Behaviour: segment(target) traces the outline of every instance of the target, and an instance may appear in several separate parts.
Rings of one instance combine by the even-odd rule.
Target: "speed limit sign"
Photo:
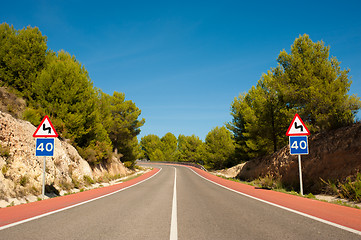
[[[36,156],[53,156],[54,154],[54,138],[37,138],[36,141]]]
[[[304,155],[309,154],[308,147],[308,140],[307,136],[290,136],[289,139],[290,147],[290,151],[291,155]]]

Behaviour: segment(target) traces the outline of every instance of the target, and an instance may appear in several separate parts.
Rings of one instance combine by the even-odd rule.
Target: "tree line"
[[[141,110],[130,100],[125,100],[125,93],[115,92],[111,96],[94,87],[86,69],[75,57],[62,50],[57,53],[47,48],[47,37],[43,36],[38,28],[29,27],[19,30],[3,22],[0,26],[0,86],[7,88],[26,100],[27,107],[22,117],[35,125],[39,124],[44,115],[49,115],[60,137],[71,142],[88,162],[94,165],[108,162],[116,152],[130,168],[140,155],[152,161],[179,161],[201,163],[210,168],[218,168],[229,167],[237,163],[275,152],[289,143],[285,133],[295,113],[299,114],[313,134],[349,125],[355,122],[356,114],[361,107],[360,99],[356,96],[348,94],[352,82],[348,70],[341,69],[340,62],[334,57],[330,57],[330,47],[321,42],[313,42],[306,34],[297,38],[291,47],[291,52],[281,51],[277,59],[278,65],[265,73],[251,89],[235,98],[231,105],[232,121],[223,126],[212,129],[207,135],[204,142],[194,135],[190,136],[179,135],[178,138],[169,132],[161,138],[153,134],[142,137],[139,148],[137,136],[140,132],[140,127],[144,125],[145,120],[140,118]]]
[[[91,164],[95,165],[107,162],[114,156],[114,152],[118,154],[128,167],[132,167],[140,152],[137,136],[140,132],[140,128],[146,120],[139,118],[141,111],[131,100],[125,100],[125,93],[115,92],[110,96],[94,86],[85,67],[73,56],[62,50],[56,53],[47,47],[47,39],[37,27],[29,27],[18,30],[4,22],[0,27],[0,86],[5,87],[26,100],[27,106],[22,117],[37,126],[45,115],[49,115],[54,126],[61,138],[66,139],[76,147],[81,155]]]
[[[206,137],[204,143],[199,137],[194,135],[190,136],[180,135],[176,137],[171,133],[167,133],[161,138],[156,135],[152,134],[147,135],[141,138],[140,145],[143,153],[143,157],[151,161],[189,162],[196,163],[203,165],[209,169],[219,169],[232,166],[234,165],[234,150],[235,146],[232,133],[223,126],[221,127],[216,127],[209,132]]]
[[[288,144],[288,139],[285,134],[294,115],[298,113],[304,121],[312,134],[331,130],[350,125],[355,122],[357,113],[361,106],[360,98],[354,95],[348,95],[352,81],[349,75],[349,70],[341,69],[340,63],[336,57],[330,57],[330,47],[325,45],[323,41],[313,42],[308,35],[304,34],[295,40],[289,53],[281,51],[277,59],[278,65],[262,75],[261,79],[247,92],[241,94],[235,98],[231,105],[232,122],[226,123],[226,127],[214,128],[207,136],[204,143],[197,136],[186,136],[180,135],[177,139],[169,134],[161,138],[154,135],[149,135],[141,139],[141,145],[145,158],[156,161],[191,161],[197,163],[203,163],[210,168],[216,168],[228,167],[258,157],[273,153]]]

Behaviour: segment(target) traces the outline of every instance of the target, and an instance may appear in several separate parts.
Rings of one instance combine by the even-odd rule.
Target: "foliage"
[[[27,107],[24,112],[22,118],[27,121],[28,121],[34,125],[34,126],[38,126],[41,122],[42,117],[45,116],[45,113],[43,109],[35,109],[31,107]]]
[[[205,146],[201,139],[198,137],[194,135],[191,136],[179,135],[178,140],[178,154],[177,152],[178,161],[183,162],[203,163],[204,161],[205,150]]]
[[[3,165],[2,170],[2,174],[5,175],[6,175],[7,171],[9,170],[7,166],[8,165]]]
[[[300,115],[312,133],[326,131],[351,124],[355,121],[355,116],[361,105],[359,98],[353,95],[349,97],[348,92],[352,81],[348,75],[349,70],[341,70],[340,64],[335,57],[329,58],[329,47],[324,46],[323,42],[313,43],[307,34],[296,39],[292,46],[290,54],[283,50],[278,57],[278,66],[262,76],[258,83],[247,92],[242,94],[235,98],[231,106],[231,113],[233,120],[226,126],[233,132],[236,143],[236,152],[238,161],[244,161],[277,151],[287,143],[286,130],[296,112]]]
[[[171,133],[167,133],[160,139],[161,141],[161,148],[163,155],[164,160],[167,161],[171,161],[171,162],[176,160],[176,154],[175,156],[177,149],[177,138]]]
[[[105,94],[105,99],[110,102],[110,109],[107,114],[111,113],[110,114],[112,120],[107,122],[106,125],[108,133],[113,145],[118,151],[124,155],[123,161],[130,161],[134,162],[137,158],[139,154],[138,145],[138,141],[136,137],[140,132],[140,127],[144,125],[145,121],[144,119],[138,120],[141,113],[141,111],[133,102],[129,100],[125,101],[125,94],[123,93],[114,92],[112,97],[106,96]]]
[[[348,199],[357,202],[361,202],[361,179],[359,175],[355,182],[354,182],[349,178],[348,177],[345,184],[338,183],[339,189],[339,194],[338,192],[339,197],[343,198],[344,199]]]
[[[152,161],[156,161],[153,157],[154,153],[157,149],[161,149],[162,148],[161,144],[162,145],[160,138],[156,135],[152,134],[150,134],[141,138],[140,145],[145,158]]]
[[[172,162],[176,161],[183,162],[189,162],[201,164],[205,164],[207,168],[217,169],[233,165],[234,163],[234,148],[235,150],[234,141],[231,132],[224,127],[217,127],[207,134],[205,143],[198,137],[194,135],[191,136],[179,135],[178,139],[171,133],[167,133],[161,138],[155,135],[151,134],[145,136],[140,140],[141,149],[145,158],[154,161],[168,161]]]
[[[10,149],[9,147],[5,147],[0,144],[0,156],[6,158],[8,158],[10,155]]]
[[[334,56],[330,58],[329,53],[330,47],[324,45],[323,41],[315,43],[306,34],[297,38],[291,48],[290,55],[283,50],[277,58],[279,65],[275,72],[277,81],[276,88],[285,103],[287,103],[289,108],[297,110],[300,115],[309,125],[314,132],[325,131],[354,123],[355,115],[360,107],[360,101],[356,96],[347,94],[350,88],[352,82],[350,77],[348,76],[349,70],[341,70],[340,63]]]
[[[86,184],[87,185],[91,185],[95,183],[95,182],[90,176],[86,175],[84,175],[83,178]]]
[[[147,135],[143,137],[142,138],[140,142],[142,152],[143,152],[145,158],[152,161],[176,161],[177,142],[177,138],[171,133],[167,133],[161,138],[155,135],[151,134]]]
[[[7,23],[0,24],[0,85],[9,86],[16,90],[18,94],[28,99],[31,99],[34,92],[33,89],[33,84],[36,80],[37,76],[44,67],[47,48],[46,41],[46,37],[42,35],[39,29],[35,27],[35,28],[28,27],[20,30],[15,30],[13,26],[9,26]]]
[[[116,92],[111,97],[94,87],[85,68],[75,57],[63,51],[56,53],[47,49],[46,37],[42,35],[38,28],[27,27],[26,29],[16,30],[5,23],[0,25],[0,86],[8,87],[24,98],[28,105],[22,117],[35,125],[39,124],[44,115],[49,115],[54,126],[61,138],[69,139],[72,144],[76,146],[83,157],[93,164],[97,164],[108,161],[112,156],[112,150],[119,151],[123,157],[123,161],[135,162],[139,154],[139,145],[136,137],[140,132],[140,128],[144,123],[144,119],[138,120],[141,112],[131,100],[125,100],[125,94]]]
[[[135,165],[134,161],[127,161],[123,163],[125,164],[124,165],[126,168],[133,169]]]
[[[28,182],[29,184],[29,180],[28,176],[24,175],[26,176],[22,176],[20,179],[20,182],[19,182],[22,187],[23,185],[23,187],[27,185]]]
[[[274,179],[271,175],[267,175],[264,177],[260,177],[256,180],[254,180],[254,184],[255,184],[259,186],[264,189],[274,189],[278,190],[283,189],[283,185],[280,179]]]
[[[209,132],[206,137],[205,140],[206,157],[204,159],[207,167],[213,169],[221,169],[226,167],[230,167],[234,165],[234,153],[235,149],[234,142],[231,132],[224,127],[216,127]]]

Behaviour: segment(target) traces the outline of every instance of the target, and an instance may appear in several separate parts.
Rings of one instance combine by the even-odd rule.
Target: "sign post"
[[[50,120],[48,116],[45,116],[44,118],[36,130],[33,135],[34,138],[36,138],[36,142],[35,155],[38,156],[44,156],[43,167],[42,194],[44,200],[45,197],[45,184],[46,162],[46,156],[53,156],[55,147],[54,141],[54,137],[58,137],[58,135]]]
[[[295,114],[295,115],[286,133],[287,136],[289,136],[290,152],[291,155],[298,155],[299,172],[300,186],[300,192],[302,196],[303,194],[303,185],[302,174],[301,159],[301,155],[306,155],[309,153],[308,146],[308,140],[307,135],[310,135],[310,133],[306,126],[298,114]]]

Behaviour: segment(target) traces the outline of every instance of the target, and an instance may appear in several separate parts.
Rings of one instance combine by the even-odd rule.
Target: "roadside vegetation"
[[[194,135],[190,136],[180,135],[176,138],[172,133],[168,133],[161,138],[155,135],[149,135],[142,137],[140,143],[143,155],[143,158],[153,161],[187,162],[200,164],[209,169],[220,169],[233,166],[235,164],[234,159],[234,152],[235,146],[232,134],[227,128],[223,126],[221,127],[217,127],[211,130],[207,135],[204,142],[198,137]]]
[[[295,40],[289,53],[285,50],[281,51],[277,59],[277,66],[264,73],[255,85],[250,90],[239,95],[231,104],[232,121],[221,127],[215,128],[209,132],[203,143],[197,136],[184,136],[180,134],[177,138],[169,132],[163,138],[153,135],[149,135],[142,138],[140,143],[144,158],[153,161],[182,161],[202,164],[208,169],[222,169],[257,158],[261,158],[276,152],[288,144],[288,138],[285,133],[295,113],[299,114],[313,135],[352,125],[357,121],[356,115],[361,107],[360,97],[348,94],[352,82],[349,73],[349,69],[342,69],[340,63],[336,57],[330,56],[330,47],[323,42],[313,42],[308,35],[304,34]],[[330,184],[326,179],[326,188],[333,189],[333,193],[351,200],[360,201],[360,194],[361,188],[358,178],[353,177],[345,181]],[[282,185],[286,189],[291,187],[282,182],[276,180],[270,175],[259,180],[259,185],[277,188]]]
[[[295,113],[299,114],[312,134],[320,133],[354,124],[356,120],[356,115],[361,107],[360,97],[348,94],[352,82],[348,69],[343,69],[336,57],[330,56],[330,47],[323,42],[313,42],[307,34],[300,36],[294,41],[289,53],[283,50],[277,58],[277,66],[264,73],[254,86],[247,92],[241,93],[231,104],[231,121],[223,126],[213,128],[203,141],[197,136],[174,135],[170,132],[161,137],[151,134],[143,137],[138,144],[137,136],[146,120],[140,118],[141,111],[132,100],[126,100],[125,93],[117,92],[110,96],[94,86],[85,67],[75,57],[63,50],[56,52],[47,48],[47,39],[37,27],[29,27],[18,30],[4,22],[0,27],[0,110],[26,120],[37,126],[45,115],[49,115],[60,138],[65,139],[77,148],[81,156],[93,166],[106,163],[114,157],[119,157],[126,167],[134,168],[136,159],[141,158],[156,161],[189,162],[203,165],[208,169],[220,169],[230,167],[242,162],[272,154],[289,143],[285,133]],[[345,180],[334,181],[324,180],[326,190],[345,198],[361,201],[361,175],[356,175]],[[283,183],[278,183],[271,176],[261,181],[261,185],[282,185],[287,188]],[[0,145],[0,155],[6,158],[9,154],[9,150]],[[27,185],[25,176],[20,184]],[[3,167],[1,172],[6,173],[7,169]],[[90,183],[94,180],[84,179]]]
[[[272,177],[268,176],[262,178],[262,177],[259,178],[252,181],[243,181],[236,178],[231,178],[225,177],[222,175],[217,175],[217,176],[222,178],[228,180],[245,184],[259,188],[271,190],[297,196],[307,198],[331,203],[349,207],[354,207],[352,208],[360,209],[359,205],[354,204],[359,202],[361,202],[354,199],[349,199],[351,198],[344,197],[341,195],[337,195],[338,199],[329,201],[317,198],[314,194],[310,193],[303,195],[302,195],[294,190],[289,188],[285,187],[279,179],[273,179]]]
[[[45,115],[49,115],[61,139],[67,139],[92,166],[107,162],[114,156],[122,156],[121,160],[129,167],[134,167],[134,162],[138,158],[139,150],[137,136],[140,132],[140,128],[146,120],[139,118],[141,111],[131,100],[126,100],[124,93],[114,92],[113,95],[109,95],[94,87],[86,69],[75,57],[62,50],[57,53],[47,48],[47,39],[37,27],[29,27],[18,30],[4,22],[0,27],[0,83],[1,111],[5,110],[14,116],[22,118],[37,126]],[[23,98],[24,102],[8,102],[13,95]],[[1,155],[7,154],[5,150],[1,149]]]

